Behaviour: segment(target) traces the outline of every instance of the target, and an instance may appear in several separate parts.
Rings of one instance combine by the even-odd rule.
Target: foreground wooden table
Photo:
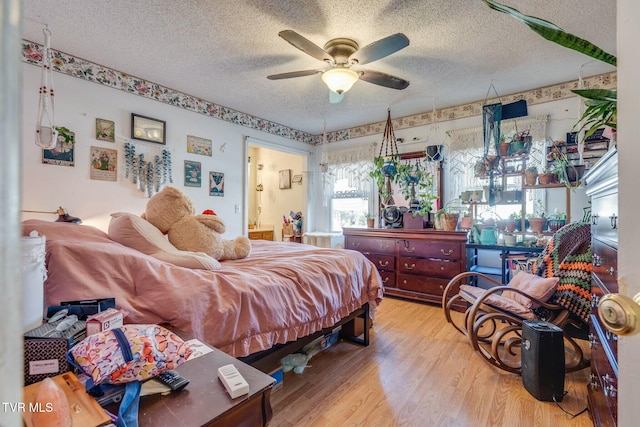
[[[274,379],[258,370],[214,348],[213,351],[191,360],[178,367],[176,371],[191,382],[180,392],[173,392],[165,396],[159,394],[141,397],[139,411],[139,427],[216,426],[234,426],[251,427],[266,426],[272,417],[270,395]],[[250,389],[249,394],[232,400],[217,376],[218,367],[232,363],[248,383]],[[185,340],[191,339],[187,334],[177,333]],[[117,406],[108,409],[117,412]]]

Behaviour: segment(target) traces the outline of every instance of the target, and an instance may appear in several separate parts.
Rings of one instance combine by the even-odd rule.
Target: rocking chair
[[[565,342],[565,372],[574,372],[588,367],[590,362],[585,356],[581,345],[576,339],[587,340],[591,302],[591,242],[590,225],[585,223],[573,223],[563,227],[556,232],[534,264],[535,275],[523,271],[517,273],[507,286],[481,273],[467,272],[459,274],[450,280],[443,293],[442,305],[446,319],[457,330],[468,338],[474,350],[491,365],[512,373],[521,374],[520,350],[522,338],[522,321],[527,320],[544,320],[562,328]],[[486,289],[464,284],[481,277],[496,286]],[[455,306],[459,307],[461,301],[468,303],[464,314],[451,312]]]

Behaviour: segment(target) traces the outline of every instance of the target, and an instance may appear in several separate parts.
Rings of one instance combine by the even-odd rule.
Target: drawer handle
[[[360,246],[360,242],[352,242],[352,246],[356,248],[358,248]]]
[[[609,217],[612,229],[617,229],[617,219],[618,217],[614,214]]]
[[[380,249],[386,251],[389,247],[388,243],[381,243],[380,245]]]
[[[614,267],[610,267],[608,271],[611,276],[613,276],[614,275],[616,271]]]
[[[441,254],[446,255],[444,256],[449,256],[453,254],[453,249],[448,250],[450,251],[445,252],[444,249],[440,249]]]
[[[598,255],[594,254],[592,256],[592,265],[597,267],[601,265],[602,257]]]
[[[380,261],[378,262],[381,267],[385,267],[389,264],[388,261]]]
[[[413,252],[415,251],[415,247],[410,247],[409,245],[411,244],[406,240],[404,240],[404,250],[409,253]]]
[[[593,334],[589,334],[588,336],[589,340],[589,348],[592,349],[596,349],[598,345],[598,341],[597,340]]]
[[[597,225],[598,221],[598,214],[594,214],[593,216],[592,214],[592,222],[591,220],[592,225]]]
[[[389,281],[389,277],[385,277],[383,280],[383,283],[387,283]]]
[[[406,263],[404,263],[405,268],[409,270],[413,270],[415,268],[415,264],[411,264],[411,266],[410,266]]]

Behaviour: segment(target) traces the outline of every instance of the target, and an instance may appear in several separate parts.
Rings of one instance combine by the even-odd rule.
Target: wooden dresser
[[[617,152],[613,151],[603,157],[589,172],[584,178],[587,186],[587,194],[591,200],[592,258],[593,262],[592,283],[592,310],[590,326],[591,374],[588,386],[588,397],[590,412],[594,425],[606,427],[617,425],[617,382],[618,374],[617,351],[617,336],[604,327],[598,316],[598,305],[602,296],[609,293],[618,293],[617,275],[618,217],[618,165]]]
[[[274,239],[274,233],[273,229],[249,229],[248,234],[249,239],[252,240],[266,240],[273,241]]]
[[[379,271],[384,283],[386,295],[403,297],[415,300],[441,304],[443,291],[449,280],[458,273],[465,271],[466,266],[465,245],[467,238],[466,232],[449,232],[430,229],[419,230],[411,229],[380,229],[344,228],[345,248],[359,251],[375,264]]]

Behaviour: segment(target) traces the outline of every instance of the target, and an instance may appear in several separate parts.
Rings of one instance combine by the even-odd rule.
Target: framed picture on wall
[[[63,135],[58,134],[56,146],[51,149],[42,149],[42,163],[45,164],[67,166],[75,166],[74,158],[75,138],[75,133],[69,132],[71,139],[71,143],[66,143]]]
[[[166,144],[166,122],[132,113],[131,126],[131,138],[144,141],[162,144]]]
[[[111,142],[115,142],[115,124],[113,121],[97,118],[96,119],[96,139]]]
[[[196,161],[184,160],[184,185],[187,187],[201,187],[201,163]]]
[[[187,135],[187,152],[200,155],[212,156],[212,140],[191,135]]]
[[[209,196],[224,196],[224,173],[209,171]]]
[[[284,170],[280,170],[279,173],[279,188],[282,189],[290,189],[291,187],[291,171],[290,169],[286,169]]]

